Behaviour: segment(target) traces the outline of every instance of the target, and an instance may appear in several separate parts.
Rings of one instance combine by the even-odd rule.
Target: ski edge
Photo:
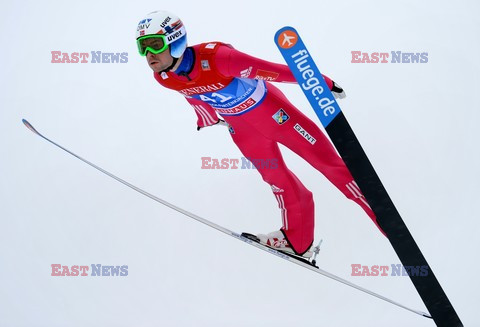
[[[265,246],[217,224],[210,221],[188,211],[180,208],[141,189],[133,185],[85,159],[58,144],[41,134],[27,121],[24,118],[22,121],[26,127],[42,138],[80,160],[108,176],[155,201],[189,217],[221,232],[278,257],[334,280],[394,305],[427,318],[432,318],[429,314],[418,310],[412,309],[377,293],[364,288],[326,271],[310,264],[300,261],[272,248]]]

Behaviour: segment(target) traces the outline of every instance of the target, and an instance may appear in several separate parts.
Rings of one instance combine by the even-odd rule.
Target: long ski
[[[296,258],[292,256],[263,245],[254,239],[251,235],[245,234],[239,234],[210,221],[172,204],[133,185],[74,153],[46,137],[40,133],[27,121],[24,118],[22,121],[28,129],[45,140],[87,164],[108,176],[147,197],[176,211],[225,234],[235,238],[287,261],[339,282],[399,307],[425,317],[432,318],[429,314],[421,311],[412,309],[388,298],[350,282],[326,271],[319,268],[310,262]]]
[[[463,325],[446,295],[389,196],[330,90],[297,31],[292,27],[286,26],[277,31],[274,40],[281,53],[301,88],[321,122],[335,147],[344,161],[375,214],[379,224],[385,232],[393,248],[404,266],[413,266],[428,267],[428,274],[424,276],[415,276],[411,273],[410,277],[419,294],[435,322],[439,326],[447,326],[451,327]]]

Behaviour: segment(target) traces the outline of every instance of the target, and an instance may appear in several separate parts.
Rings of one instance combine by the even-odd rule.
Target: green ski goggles
[[[137,39],[137,44],[138,50],[141,56],[146,56],[148,51],[154,54],[158,54],[163,52],[168,49],[168,45],[167,40],[165,35],[159,35],[155,34],[151,35],[142,36]]]

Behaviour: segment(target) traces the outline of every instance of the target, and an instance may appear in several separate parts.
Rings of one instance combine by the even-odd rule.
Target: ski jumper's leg
[[[366,200],[345,164],[329,140],[316,124],[293,105],[278,88],[268,83],[268,94],[262,105],[262,109],[252,110],[250,118],[254,118],[257,125],[260,121],[260,117],[253,117],[253,115],[262,115],[262,132],[269,137],[274,136],[274,140],[284,145],[300,156],[321,173],[347,197],[357,203],[368,215],[383,234],[385,234],[378,224],[374,213],[368,204]],[[280,125],[273,117],[280,109],[282,107],[285,116],[289,118]]]
[[[313,242],[314,236],[314,204],[312,194],[286,166],[277,143],[264,135],[243,118],[245,115],[240,116],[224,117],[233,128],[232,138],[245,157],[250,159],[256,166],[264,181],[270,185],[281,209],[282,223],[282,231],[295,252],[300,255],[304,253],[309,249]],[[259,106],[256,110],[263,110]]]

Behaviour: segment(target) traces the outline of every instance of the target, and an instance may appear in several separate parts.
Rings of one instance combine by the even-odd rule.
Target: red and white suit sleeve
[[[260,59],[241,52],[233,48],[223,46],[218,49],[215,58],[216,68],[225,76],[250,78],[255,79],[255,78],[262,79],[274,82],[279,82],[296,83],[295,78],[287,65],[279,64]],[[329,77],[322,75],[331,90],[333,83]]]
[[[196,114],[198,118],[197,122],[197,126],[202,128],[213,125],[218,123],[219,119],[215,111],[211,106],[204,102],[193,98],[185,98],[194,109]]]

